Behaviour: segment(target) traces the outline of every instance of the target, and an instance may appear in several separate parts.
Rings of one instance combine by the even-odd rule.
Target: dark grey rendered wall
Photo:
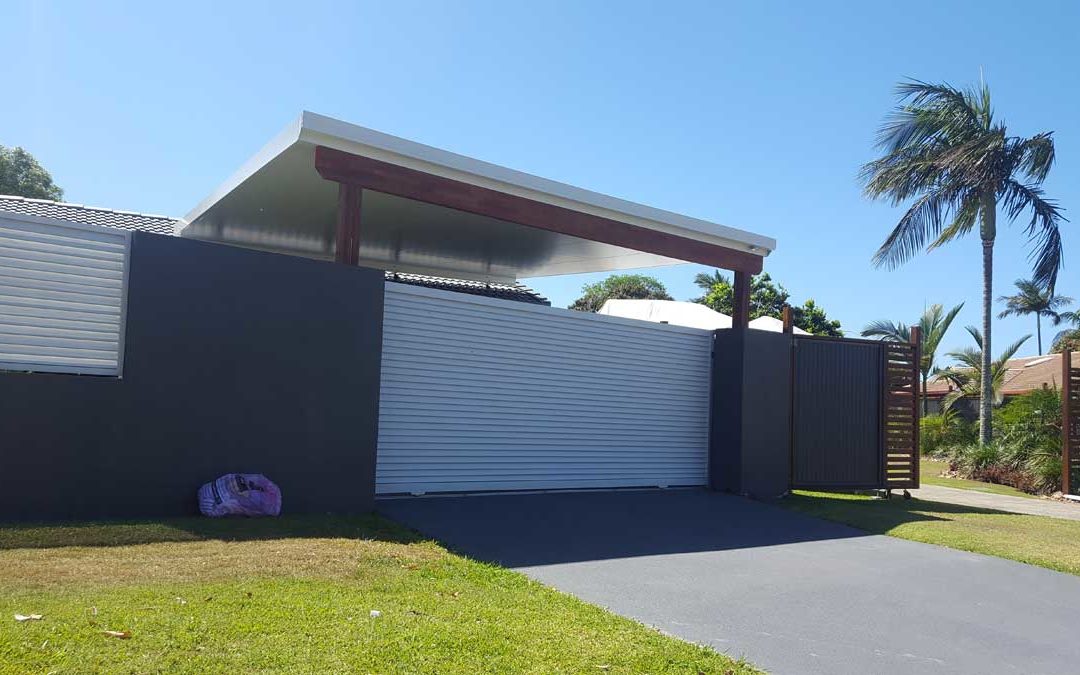
[[[791,407],[791,335],[750,329],[742,330],[730,329],[715,331],[713,366],[710,445],[710,488],[764,498],[778,497],[789,489],[791,477],[790,413]]]
[[[284,513],[361,512],[373,509],[384,282],[382,272],[137,232],[132,243],[123,378],[0,372],[0,520],[160,516],[196,514],[195,492],[200,484],[226,472],[262,472],[282,487]]]

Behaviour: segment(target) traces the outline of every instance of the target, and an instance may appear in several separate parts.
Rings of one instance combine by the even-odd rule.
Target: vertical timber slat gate
[[[919,486],[919,366],[921,358],[918,333],[915,328],[911,343],[890,342],[797,335],[792,340],[792,397],[791,408],[792,488],[807,489],[911,489]]]
[[[1071,351],[1063,351],[1062,356],[1062,454],[1063,461],[1062,472],[1062,493],[1067,494],[1080,494],[1080,367],[1073,367]]]

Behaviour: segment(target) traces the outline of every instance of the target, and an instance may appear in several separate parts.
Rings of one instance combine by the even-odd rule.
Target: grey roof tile
[[[107,209],[40,199],[33,199],[16,196],[0,195],[0,212],[6,212],[55,219],[84,224],[111,227],[135,231],[142,231],[165,235],[175,235],[180,220],[170,217]]]
[[[550,306],[551,302],[534,290],[520,283],[509,284],[464,280],[398,272],[386,271],[386,280],[395,282],[475,295]]]

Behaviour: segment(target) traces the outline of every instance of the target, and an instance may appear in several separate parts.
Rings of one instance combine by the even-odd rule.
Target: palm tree
[[[945,313],[942,304],[934,304],[925,310],[919,321],[919,325],[922,343],[922,351],[920,367],[922,382],[922,404],[924,417],[928,414],[927,382],[935,366],[936,351],[951,324],[963,307],[963,302]],[[868,324],[860,334],[864,337],[876,337],[884,341],[911,342],[911,328],[903,323],[896,323],[886,320],[877,320]]]
[[[1073,303],[1073,299],[1066,296],[1058,296],[1030,280],[1018,279],[1014,283],[1019,293],[1012,296],[1000,296],[997,301],[1006,303],[1006,309],[998,314],[999,318],[1035,314],[1037,323],[1037,341],[1039,354],[1043,355],[1043,350],[1041,338],[1041,318],[1045,316],[1051,319],[1056,323],[1060,323],[1062,316],[1057,310],[1063,309]]]
[[[1006,126],[994,118],[987,86],[963,92],[946,84],[932,84],[911,80],[898,85],[898,106],[879,131],[878,145],[884,155],[862,167],[861,175],[868,197],[886,199],[894,205],[915,199],[872,259],[876,265],[894,267],[914,257],[923,248],[931,250],[969,233],[978,225],[982,248],[982,332],[986,345],[981,354],[980,443],[988,443],[992,435],[991,340],[993,249],[997,232],[997,212],[999,203],[1009,222],[1028,212],[1032,216],[1025,229],[1034,248],[1034,282],[1053,291],[1061,261],[1062,248],[1059,225],[1063,218],[1055,203],[1044,198],[1041,186],[1054,162],[1054,145],[1050,131],[1027,138],[1008,136]]]
[[[965,327],[976,343],[976,348],[970,347],[948,353],[947,356],[957,361],[960,367],[950,366],[938,373],[938,377],[946,380],[955,387],[942,398],[942,410],[950,410],[959,399],[966,397],[982,396],[983,390],[981,372],[984,351],[983,347],[984,341],[981,332],[972,325]],[[991,364],[991,377],[987,381],[990,386],[992,405],[1000,405],[1003,399],[1002,390],[1008,369],[1007,363],[1031,336],[1028,334],[1010,345]]]
[[[696,273],[694,280],[694,284],[700,288],[706,293],[712,290],[715,285],[725,285],[730,283],[729,277],[723,274],[719,270],[715,270],[711,273]]]

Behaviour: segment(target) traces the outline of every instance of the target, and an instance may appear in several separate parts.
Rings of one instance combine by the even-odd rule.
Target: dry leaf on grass
[[[37,614],[24,615],[18,614],[14,615],[15,620],[19,622],[32,621],[37,621],[43,619],[43,615]]]
[[[121,639],[130,639],[132,636],[130,631],[122,631],[106,630],[102,632],[106,636]]]

